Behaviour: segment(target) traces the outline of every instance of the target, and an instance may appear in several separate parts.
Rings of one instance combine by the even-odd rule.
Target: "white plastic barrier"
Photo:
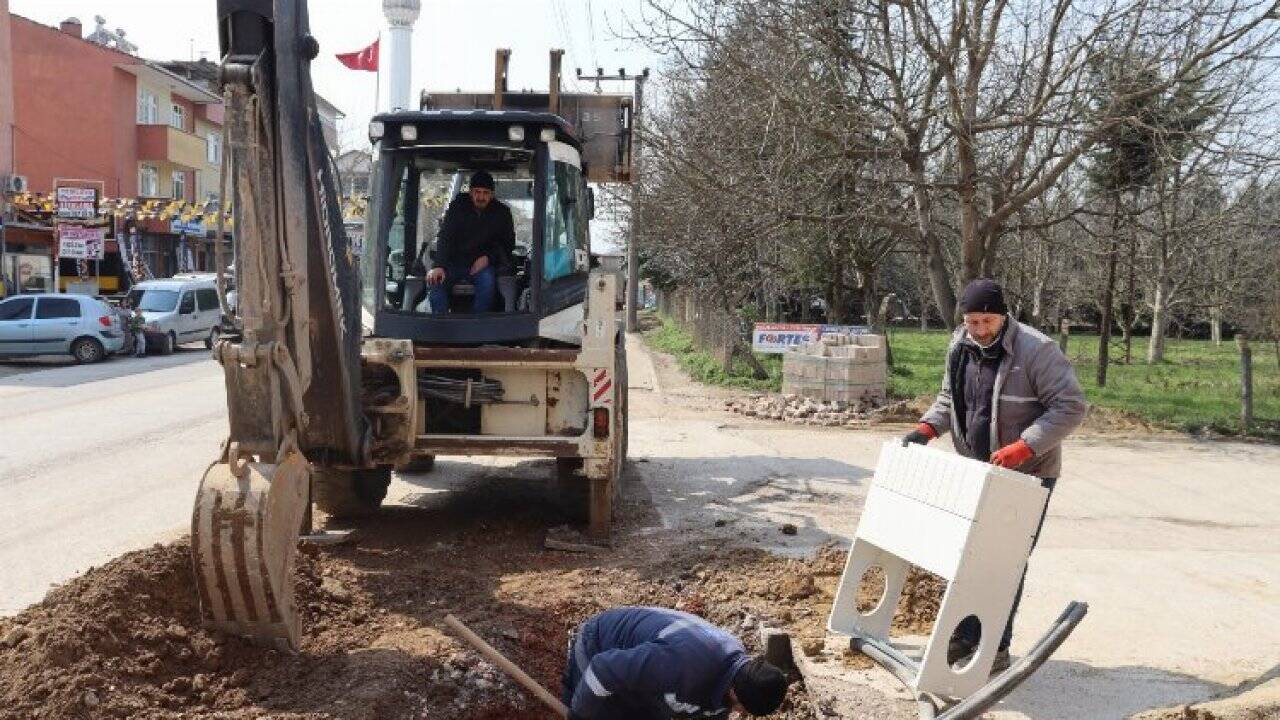
[[[919,663],[913,687],[918,691],[961,699],[985,685],[1029,554],[1034,533],[1048,497],[1037,478],[920,445],[901,446],[897,441],[884,444],[828,623],[830,631],[870,639],[888,647],[890,626],[910,565],[916,565],[949,581],[933,630]],[[959,622],[973,614],[981,623],[982,637],[975,659],[957,672],[947,663],[947,644]],[[865,615],[857,610],[857,592],[865,572],[876,565],[885,573],[885,593],[878,605]]]

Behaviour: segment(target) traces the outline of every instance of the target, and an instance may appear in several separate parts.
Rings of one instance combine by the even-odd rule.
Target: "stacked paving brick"
[[[783,355],[783,380],[782,393],[823,401],[856,404],[882,404],[886,401],[887,367],[884,337],[876,335],[824,335],[820,342],[803,345]]]

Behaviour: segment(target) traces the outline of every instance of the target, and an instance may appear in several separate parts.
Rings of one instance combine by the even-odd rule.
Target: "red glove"
[[[921,422],[916,425],[916,430],[922,434],[926,435],[931,439],[935,439],[937,436],[937,432],[930,423]]]
[[[1033,457],[1034,452],[1023,440],[1019,439],[1015,442],[1004,447],[992,454],[989,463],[1002,467],[1013,469],[1022,465]]]

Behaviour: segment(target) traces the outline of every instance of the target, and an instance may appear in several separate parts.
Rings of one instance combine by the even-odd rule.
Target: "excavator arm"
[[[291,650],[298,647],[299,625],[293,601],[293,561],[299,530],[310,501],[311,463],[357,468],[371,465],[369,425],[361,409],[359,284],[355,257],[343,229],[328,151],[322,133],[310,77],[310,62],[318,54],[318,43],[309,33],[306,0],[217,0],[227,138],[226,161],[232,182],[237,311],[213,353],[224,369],[230,431],[221,456],[206,472],[197,494],[192,521],[192,556],[203,615],[216,628]]]

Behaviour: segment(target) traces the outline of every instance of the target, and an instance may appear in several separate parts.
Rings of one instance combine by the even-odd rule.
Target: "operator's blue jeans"
[[[474,275],[470,274],[470,265],[444,265],[445,279],[441,284],[431,287],[429,294],[432,314],[443,314],[449,312],[449,304],[452,291],[455,284],[465,279],[469,279],[474,288],[473,312],[477,313],[492,312],[496,296],[496,273],[492,266],[486,267]]]
[[[971,647],[977,647],[981,639],[982,632],[980,624],[975,617],[970,616],[961,622],[955,631],[956,639],[964,642]],[[1014,619],[1018,609],[1022,595],[1026,572],[1024,568],[1023,576],[1020,581],[1000,643],[997,649],[1001,651],[1008,650],[1012,639]],[[1048,503],[1056,484],[1057,478],[1041,478],[1041,484],[1048,492],[1038,525],[1032,539],[1031,549],[1034,550],[1043,526],[1047,511]]]

